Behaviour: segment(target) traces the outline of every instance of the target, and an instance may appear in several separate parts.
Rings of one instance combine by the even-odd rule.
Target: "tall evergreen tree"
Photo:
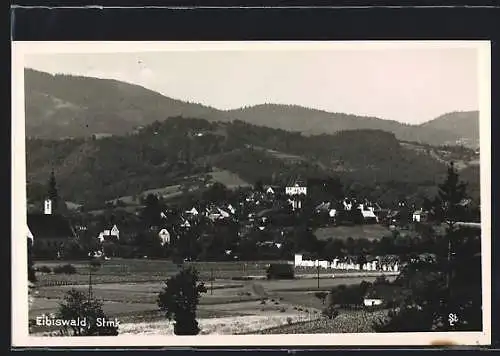
[[[52,207],[53,211],[56,211],[58,206],[58,201],[59,197],[58,192],[56,180],[54,170],[52,170],[50,176],[48,186],[48,197],[52,202]]]
[[[153,226],[161,226],[161,217],[162,207],[160,201],[156,195],[152,194],[148,194],[144,202],[145,207],[142,211],[142,220],[146,228],[149,228]]]
[[[449,229],[453,229],[455,227],[455,223],[463,216],[464,208],[459,204],[467,197],[466,190],[468,185],[464,182],[460,181],[458,172],[455,167],[452,161],[448,167],[447,176],[444,182],[439,185],[439,191],[432,207],[432,212],[437,222],[446,223]]]
[[[462,209],[461,202],[466,196],[466,183],[460,182],[458,173],[453,164],[449,165],[446,179],[439,186],[439,193],[432,203],[432,214],[438,224],[446,223],[447,228],[445,237],[448,243],[448,253],[439,257],[435,263],[421,260],[408,264],[402,271],[396,282],[412,292],[396,310],[391,311],[389,318],[375,325],[376,330],[393,332],[414,331],[449,331],[453,330],[470,331],[480,331],[482,327],[482,310],[480,242],[477,232],[465,230],[456,226],[461,217]]]

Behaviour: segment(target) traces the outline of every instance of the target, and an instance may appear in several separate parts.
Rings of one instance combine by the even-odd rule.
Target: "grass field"
[[[236,174],[226,170],[215,169],[213,172],[209,173],[213,181],[218,182],[225,185],[226,187],[230,188],[243,187],[247,187],[251,185]]]
[[[129,259],[118,259],[103,261],[101,267],[93,273],[92,279],[93,283],[110,283],[133,282],[161,281],[177,273],[179,269],[177,265],[167,260]],[[199,271],[201,280],[207,280],[211,278],[222,279],[241,278],[249,276],[265,276],[265,272],[269,263],[286,263],[286,261],[251,261],[247,262],[198,262],[186,263],[195,267]],[[89,279],[89,269],[87,261],[36,261],[34,267],[46,266],[52,268],[59,265],[66,264],[71,264],[76,268],[77,273],[73,275],[55,274],[47,274],[37,273],[38,285],[52,285],[58,282],[76,284],[87,284]]]
[[[229,171],[215,168],[212,172],[208,173],[212,182],[218,182],[224,184],[227,188],[246,187],[251,185],[236,174]],[[137,197],[144,196],[151,194],[155,194],[162,195],[163,199],[168,200],[181,196],[183,193],[181,184],[176,184],[172,185],[146,190],[141,193],[136,195]],[[119,200],[126,205],[140,205],[140,201],[132,196],[124,196],[108,201],[115,203]],[[197,175],[193,176],[187,177],[186,181],[202,177],[202,175]]]
[[[359,284],[362,280],[373,281],[375,277],[361,277],[325,278],[318,280],[314,278],[303,278],[291,280],[232,280],[231,278],[249,275],[263,275],[268,261],[245,262],[193,263],[200,272],[208,291],[202,295],[197,313],[203,333],[233,334],[251,332],[265,328],[318,318],[323,307],[320,300],[314,296],[314,292],[321,290],[327,291],[341,284]],[[110,317],[117,317],[125,326],[123,332],[133,334],[143,329],[145,333],[162,334],[171,332],[171,324],[165,321],[162,313],[158,310],[157,299],[167,277],[177,272],[177,266],[168,261],[114,259],[103,262],[102,266],[92,277],[93,282],[92,291],[94,296],[103,301],[104,312]],[[38,280],[34,301],[29,313],[31,319],[42,314],[55,313],[66,292],[73,288],[88,293],[88,267],[86,262],[72,261],[45,261],[36,264],[52,267],[69,262],[77,268],[77,273],[72,275],[37,274]],[[62,281],[68,285],[49,285],[57,281]],[[214,281],[207,280],[213,270]],[[47,330],[32,330],[36,333]]]
[[[376,224],[370,225],[340,226],[328,227],[316,229],[314,233],[316,237],[320,240],[327,240],[328,238],[339,239],[346,239],[350,237],[354,239],[359,239],[364,238],[370,240],[380,239],[385,236],[391,236],[391,231],[387,228],[381,225]]]
[[[318,318],[311,321],[307,321],[290,325],[283,325],[257,331],[256,334],[316,334],[345,333],[370,333],[375,332],[373,328],[373,323],[383,318],[387,315],[387,310],[372,311],[360,310],[343,310],[335,319],[331,320],[323,318]]]

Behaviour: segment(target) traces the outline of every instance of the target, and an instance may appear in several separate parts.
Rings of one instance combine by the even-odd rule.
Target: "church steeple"
[[[58,193],[56,180],[54,170],[52,169],[49,180],[48,187],[48,198],[45,202],[45,214],[51,214],[52,212],[57,210],[58,199]]]

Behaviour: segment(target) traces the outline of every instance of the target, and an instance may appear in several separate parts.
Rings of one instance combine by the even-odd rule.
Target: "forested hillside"
[[[478,141],[478,112],[451,113],[423,125],[406,125],[399,122],[372,117],[366,117],[340,113],[333,113],[292,105],[282,105],[268,104],[242,108],[237,110],[224,111],[198,104],[173,99],[143,87],[114,80],[66,75],[53,75],[28,69],[25,72],[26,123],[27,137],[57,139],[69,137],[88,137],[92,135],[125,135],[154,122],[177,116],[202,118],[211,121],[228,122],[238,120],[256,125],[299,132],[305,135],[330,134],[345,130],[373,129],[391,132],[400,140],[412,141],[436,145],[453,144],[460,139],[466,144],[476,145]]]
[[[339,176],[347,187],[362,190],[367,194],[382,194],[391,195],[390,190],[394,190],[394,200],[400,194],[410,193],[419,194],[433,188],[446,172],[446,160],[438,157],[444,150],[426,148],[421,150],[411,148],[397,140],[393,134],[377,130],[356,130],[340,132],[334,135],[305,136],[301,134],[251,125],[240,121],[229,123],[215,123],[200,119],[190,119],[177,117],[154,123],[133,134],[95,139],[87,138],[60,140],[27,139],[27,161],[28,189],[32,199],[42,190],[52,168],[56,173],[61,192],[66,200],[78,203],[101,202],[123,196],[139,194],[145,190],[183,183],[187,177],[206,174],[215,169],[221,169],[237,174],[242,180],[253,184],[258,181],[285,185],[290,178],[299,175],[305,178]],[[463,164],[472,185],[479,183],[479,171],[469,157]],[[474,152],[463,148],[472,157]]]

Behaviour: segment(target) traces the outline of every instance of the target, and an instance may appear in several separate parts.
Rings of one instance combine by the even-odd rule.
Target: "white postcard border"
[[[121,347],[162,346],[280,346],[284,347],[305,346],[397,346],[445,344],[466,345],[488,345],[491,341],[491,58],[489,41],[301,41],[266,41],[226,42],[12,42],[12,49],[12,239],[11,255],[12,259],[12,346],[17,347],[83,347],[110,346]],[[480,146],[482,253],[483,332],[421,333],[313,334],[261,335],[208,335],[186,336],[132,336],[128,335],[89,337],[42,337],[29,335],[28,326],[27,240],[26,193],[25,124],[24,101],[24,55],[38,53],[107,53],[176,51],[295,50],[376,50],[410,48],[477,48],[479,58],[480,132]]]

